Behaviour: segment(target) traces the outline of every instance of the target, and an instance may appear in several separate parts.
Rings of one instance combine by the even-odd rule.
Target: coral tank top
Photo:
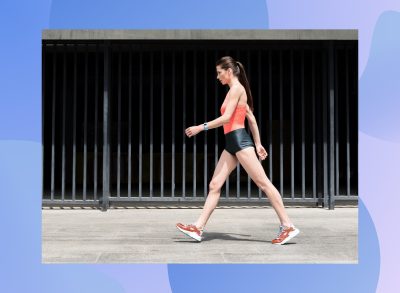
[[[247,104],[245,105],[237,105],[237,106],[231,117],[229,122],[223,125],[224,130],[224,134],[226,134],[234,130],[245,127],[244,124],[245,119],[247,110]],[[222,115],[224,114],[226,107],[226,100],[222,105],[220,110]]]

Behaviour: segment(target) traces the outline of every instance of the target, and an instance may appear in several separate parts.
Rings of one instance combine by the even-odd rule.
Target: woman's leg
[[[225,150],[224,150],[221,155],[216,167],[211,181],[209,185],[209,192],[201,214],[195,224],[199,228],[203,228],[206,224],[210,216],[217,205],[219,200],[220,194],[221,189],[227,178],[232,171],[236,168],[238,160],[235,157]]]
[[[267,196],[270,201],[272,206],[275,210],[280,220],[281,225],[289,227],[292,223],[289,218],[287,214],[280,194],[268,178],[262,166],[257,157],[253,147],[249,147],[242,150],[236,153],[236,156],[240,163],[246,171],[251,178],[256,184]]]

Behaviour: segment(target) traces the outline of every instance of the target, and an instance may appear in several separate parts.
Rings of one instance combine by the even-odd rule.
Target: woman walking
[[[299,231],[290,220],[287,214],[280,194],[268,178],[257,156],[262,160],[266,158],[268,154],[261,144],[259,132],[256,120],[253,114],[253,101],[248,81],[242,64],[229,56],[225,56],[216,62],[217,79],[224,85],[229,85],[229,90],[221,107],[221,116],[213,120],[200,125],[188,127],[185,132],[188,137],[196,136],[199,132],[223,126],[225,137],[225,147],[219,159],[209,186],[209,192],[201,214],[195,223],[187,225],[179,223],[175,226],[183,233],[201,242],[204,228],[208,220],[218,203],[221,189],[230,173],[236,168],[238,161],[245,170],[260,189],[266,194],[280,221],[280,226],[278,236],[272,240],[272,244],[284,244],[297,235]],[[255,143],[251,139],[245,128],[244,123],[246,117]]]

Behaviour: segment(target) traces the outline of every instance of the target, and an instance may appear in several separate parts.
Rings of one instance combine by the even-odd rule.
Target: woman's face
[[[230,69],[226,70],[221,68],[219,64],[218,66],[216,66],[217,75],[217,79],[224,85],[224,84],[228,84],[231,78],[231,71]]]

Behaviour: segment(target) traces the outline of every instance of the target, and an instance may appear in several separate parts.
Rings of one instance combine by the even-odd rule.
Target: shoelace
[[[282,227],[281,225],[279,228],[279,231],[276,238],[279,238],[281,234],[284,229],[283,225]]]
[[[280,237],[285,228],[284,226],[280,226],[279,231],[277,238],[281,238]],[[285,227],[287,228],[291,228],[291,227],[294,228],[294,226],[290,226],[290,227]]]
[[[192,227],[200,231],[201,232],[203,232],[203,229],[198,228],[193,224],[189,224],[188,227]]]

